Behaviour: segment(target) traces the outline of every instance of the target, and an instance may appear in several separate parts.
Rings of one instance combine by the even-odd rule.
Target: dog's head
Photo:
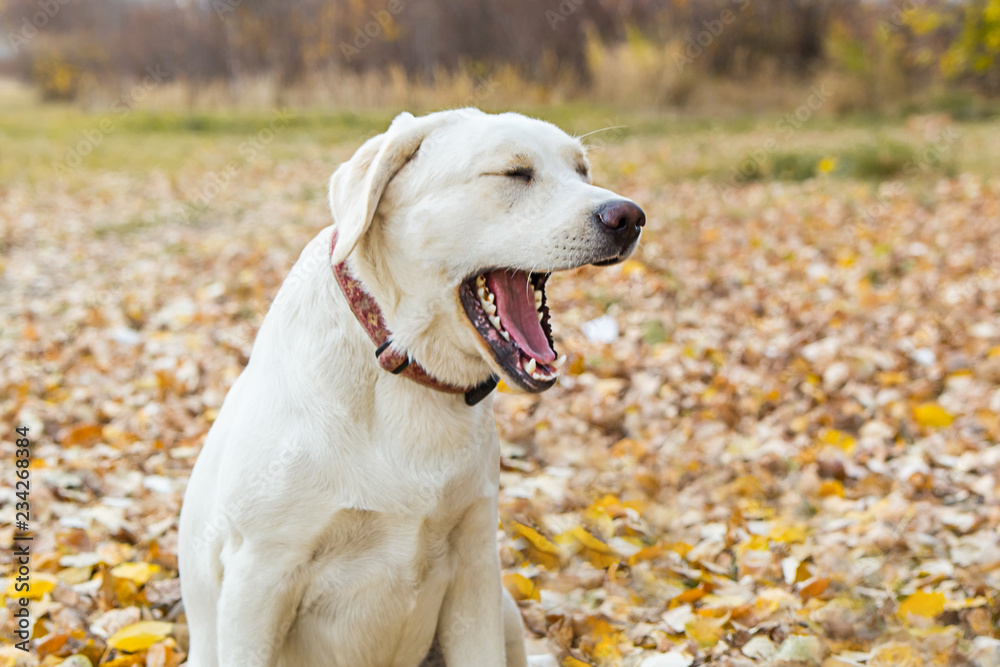
[[[335,264],[345,260],[379,303],[396,344],[442,381],[465,386],[476,385],[495,371],[509,384],[535,393],[552,387],[562,360],[554,350],[544,286],[551,272],[592,264],[605,265],[621,262],[635,250],[645,218],[641,209],[630,200],[592,184],[589,165],[581,142],[548,123],[511,113],[490,115],[471,108],[416,117],[401,113],[385,133],[371,139],[334,173],[330,185],[330,200],[338,236],[331,260]]]

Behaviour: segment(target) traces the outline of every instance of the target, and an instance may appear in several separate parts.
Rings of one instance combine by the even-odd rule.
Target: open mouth
[[[483,340],[488,344],[493,358],[508,378],[521,388],[530,392],[540,392],[552,387],[566,359],[565,355],[557,357],[551,334],[549,310],[546,303],[545,284],[550,274],[507,269],[495,269],[476,275],[462,282],[459,288],[459,297],[469,319]]]

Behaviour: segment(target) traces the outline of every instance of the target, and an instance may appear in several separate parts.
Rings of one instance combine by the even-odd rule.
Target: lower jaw
[[[501,378],[509,385],[530,393],[539,393],[551,388],[557,379],[540,380],[531,376],[524,368],[524,362],[531,359],[511,341],[505,340],[497,329],[490,324],[485,314],[480,308],[474,287],[467,280],[459,286],[459,299],[466,314],[477,334],[483,342],[494,365],[499,369]],[[548,373],[554,371],[544,370],[542,366],[536,372]]]

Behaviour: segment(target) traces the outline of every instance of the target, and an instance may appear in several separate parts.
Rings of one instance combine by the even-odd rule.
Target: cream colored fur
[[[471,408],[457,395],[437,392],[379,368],[369,339],[354,317],[332,274],[329,251],[334,226],[338,231],[337,252],[380,304],[395,344],[442,381],[473,386],[498,371],[458,303],[457,284],[479,271],[496,266],[549,271],[574,267],[599,259],[600,234],[593,221],[594,206],[618,197],[576,172],[586,162],[580,143],[552,125],[514,114],[490,115],[469,108],[424,116],[399,115],[387,132],[368,141],[332,177],[330,200],[335,223],[310,242],[283,284],[258,333],[248,365],[227,396],[196,465],[186,493],[180,524],[180,571],[191,642],[188,667],[417,667],[436,638],[447,667],[494,667],[555,664],[549,657],[526,658],[518,609],[503,590],[496,546],[499,451],[490,398]],[[538,177],[530,187],[498,174],[520,158],[530,160]]]

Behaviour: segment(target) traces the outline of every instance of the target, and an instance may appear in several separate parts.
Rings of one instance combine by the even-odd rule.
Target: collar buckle
[[[497,385],[499,379],[497,375],[493,374],[487,380],[473,388],[465,392],[465,403],[469,406],[474,406],[490,394]]]
[[[381,367],[394,375],[399,375],[409,367],[410,363],[410,357],[406,354],[390,349],[391,343],[391,339],[387,339],[376,349],[375,354]]]

